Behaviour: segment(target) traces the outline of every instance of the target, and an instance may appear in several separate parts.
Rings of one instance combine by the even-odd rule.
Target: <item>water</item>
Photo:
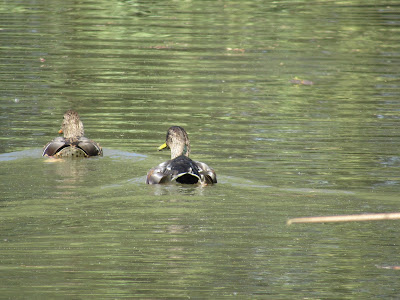
[[[227,296],[267,299],[319,298],[336,299],[396,298],[399,290],[398,271],[381,267],[398,266],[398,221],[285,225],[290,217],[398,211],[400,144],[398,137],[399,101],[399,41],[400,9],[396,2],[309,2],[205,1],[119,1],[73,2],[23,1],[0,3],[1,82],[0,95],[0,205],[1,293],[4,298],[204,298],[213,299]],[[169,152],[157,152],[170,125],[184,126],[191,139],[193,159],[203,161],[216,170],[219,184],[207,187],[175,186],[149,186],[144,183],[146,173],[152,167],[169,158]],[[41,148],[58,134],[64,111],[71,108],[80,112],[86,134],[104,147],[104,157],[76,160],[54,160],[41,157]],[[313,81],[312,85],[290,83],[294,79]]]

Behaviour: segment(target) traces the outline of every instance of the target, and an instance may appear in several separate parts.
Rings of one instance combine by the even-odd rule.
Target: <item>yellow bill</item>
[[[166,143],[162,144],[162,145],[158,147],[159,152],[160,151],[168,147]]]

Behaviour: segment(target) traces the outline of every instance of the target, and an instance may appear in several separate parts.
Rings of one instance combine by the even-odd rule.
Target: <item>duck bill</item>
[[[61,129],[57,132],[60,134],[64,133],[63,132],[63,130]]]
[[[160,151],[168,147],[166,143],[162,144],[162,145],[158,147],[158,151]]]

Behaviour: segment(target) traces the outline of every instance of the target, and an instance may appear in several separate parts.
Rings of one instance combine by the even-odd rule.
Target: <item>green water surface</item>
[[[400,186],[400,140],[399,136],[400,100],[400,6],[394,1],[64,1],[23,0],[0,2],[0,293],[4,299],[112,299],[127,298],[150,299],[215,299],[233,296],[242,299],[347,299],[398,298],[400,271],[389,268],[400,265],[398,221],[286,225],[287,220],[294,217],[398,211]],[[170,125],[182,125],[190,135],[193,159],[203,161],[215,169],[219,183],[208,187],[174,185],[150,186],[145,184],[145,175],[150,168],[169,158],[169,151],[157,152]],[[77,109],[85,126],[85,135],[104,146],[104,157],[59,161],[41,157],[41,148],[56,135],[66,109]]]

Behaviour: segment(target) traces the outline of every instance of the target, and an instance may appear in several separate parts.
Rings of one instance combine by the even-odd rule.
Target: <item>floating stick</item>
[[[311,217],[295,218],[287,220],[287,225],[291,225],[293,223],[311,223],[334,222],[342,222],[359,221],[392,220],[396,219],[400,219],[400,213],[378,213],[376,214],[371,214],[351,215],[347,215],[327,216]]]
[[[394,265],[396,266],[382,266],[376,265],[377,268],[385,269],[400,270],[400,266]]]

